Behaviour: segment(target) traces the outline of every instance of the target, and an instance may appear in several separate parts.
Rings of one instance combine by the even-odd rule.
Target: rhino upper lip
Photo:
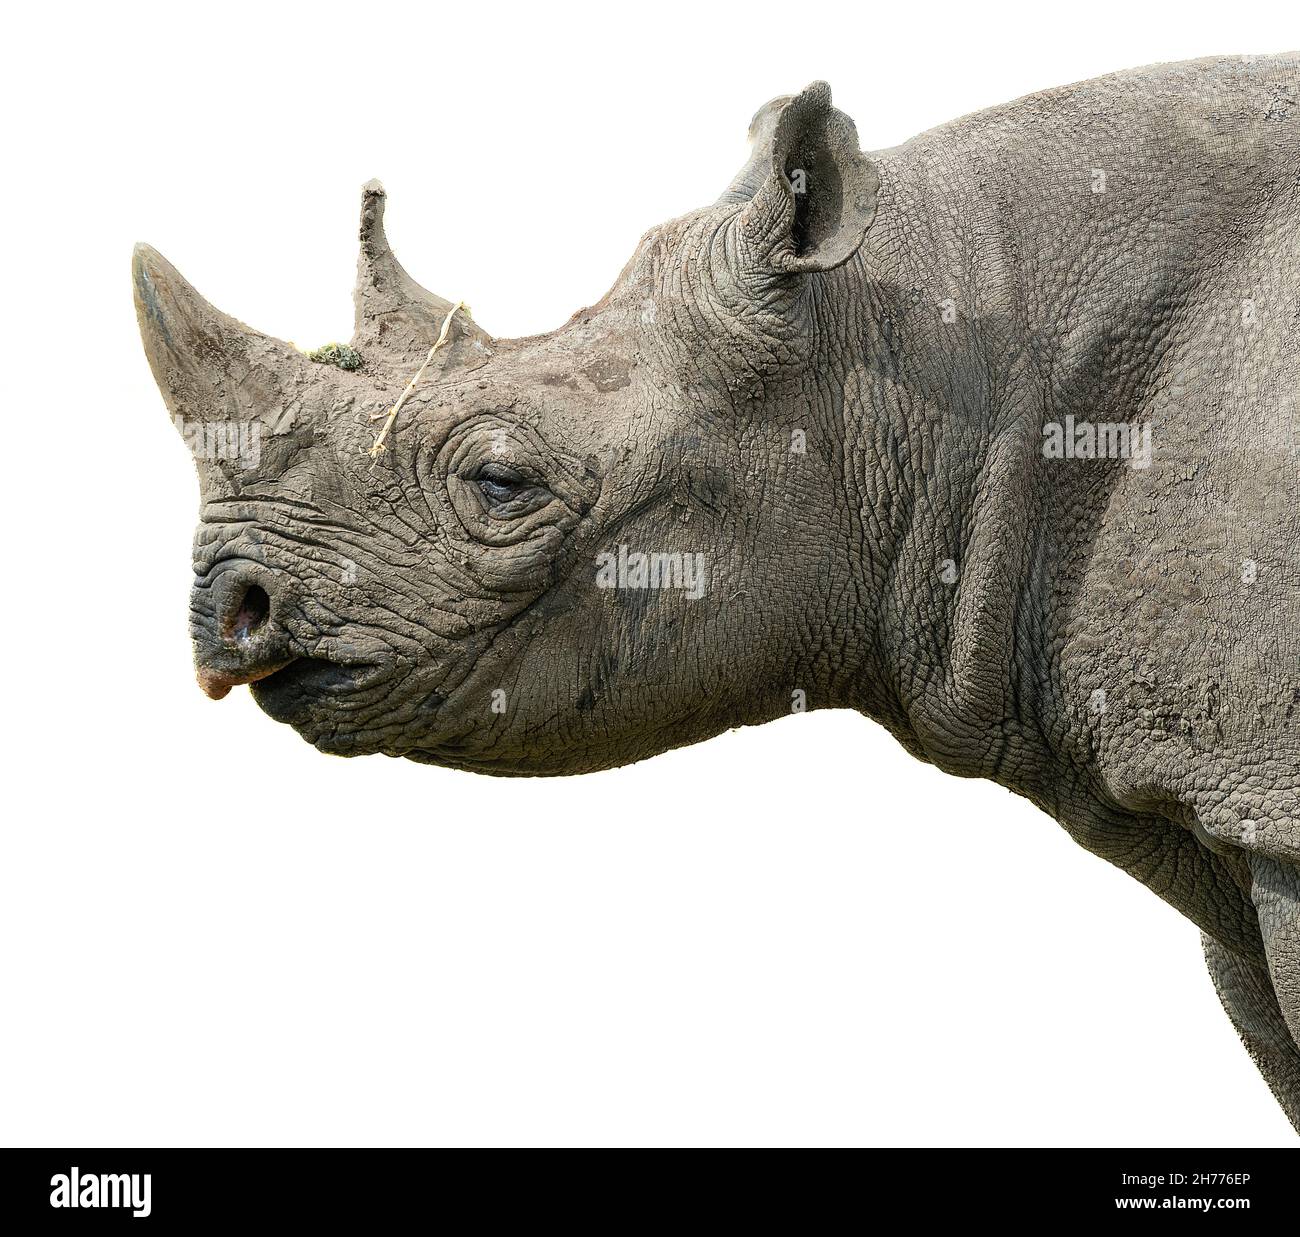
[[[353,687],[363,686],[372,679],[378,667],[372,663],[346,661],[337,658],[312,655],[286,653],[253,666],[229,669],[200,665],[196,665],[196,677],[201,688],[211,699],[220,700],[228,694],[232,687],[263,682],[294,666],[311,667],[318,671],[331,668]]]
[[[235,671],[227,671],[201,666],[196,667],[196,676],[200,687],[210,699],[219,700],[225,697],[234,686],[252,683],[270,676],[295,661],[295,656],[282,659],[253,668]]]

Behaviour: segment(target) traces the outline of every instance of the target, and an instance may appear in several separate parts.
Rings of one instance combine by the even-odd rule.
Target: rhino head
[[[831,273],[858,252],[875,210],[877,176],[823,82],[760,109],[751,127],[752,157],[716,204],[647,232],[609,294],[549,335],[496,340],[456,307],[418,286],[397,262],[384,235],[384,190],[374,181],[363,189],[354,340],[329,365],[215,311],[156,251],[141,245],[134,256],[135,301],[145,349],[168,408],[196,457],[202,500],[194,551],[191,626],[199,684],[214,699],[245,683],[263,710],[327,753],[388,755],[500,774],[572,773],[620,764],[790,711],[811,683],[824,684],[845,585],[830,531],[843,505],[836,393],[826,383]],[[433,350],[433,356],[375,451],[386,416]]]

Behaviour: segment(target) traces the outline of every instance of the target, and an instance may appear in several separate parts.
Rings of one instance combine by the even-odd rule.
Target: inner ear
[[[844,192],[843,180],[836,160],[828,148],[824,133],[804,131],[796,140],[794,148],[787,158],[785,172],[794,193],[794,218],[792,226],[792,240],[795,256],[802,257],[818,250],[844,226],[843,212]]]

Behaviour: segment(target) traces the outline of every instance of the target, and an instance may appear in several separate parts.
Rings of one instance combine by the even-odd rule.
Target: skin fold
[[[752,121],[750,158],[715,204],[647,232],[608,295],[545,336],[496,340],[460,310],[374,460],[370,453],[385,415],[429,354],[453,306],[415,284],[384,237],[382,187],[363,190],[353,369],[319,362],[212,309],[155,250],[137,246],[132,277],[145,350],[169,410],[195,455],[202,493],[190,618],[200,684],[215,698],[246,682],[264,710],[328,754],[382,754],[490,774],[568,775],[619,765],[803,708],[853,708],[884,724],[912,754],[958,776],[989,778],[1034,801],[1087,849],[1126,870],[1198,925],[1221,1001],[1287,1114],[1300,1129],[1300,700],[1300,63],[1294,55],[1163,64],[1037,94],[867,155],[823,82],[765,105]]]

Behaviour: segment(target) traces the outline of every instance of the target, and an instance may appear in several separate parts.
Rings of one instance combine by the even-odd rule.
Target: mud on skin
[[[453,306],[414,283],[385,240],[383,188],[363,190],[353,367],[319,363],[215,310],[154,250],[138,246],[132,274],[144,347],[169,410],[195,454],[202,494],[190,614],[199,684],[216,699],[246,683],[262,709],[329,754],[386,754],[493,774],[568,774],[619,765],[805,706],[856,709],[885,725],[912,753],[955,775],[988,777],[1033,800],[1085,847],[1131,873],[1196,923],[1224,1006],[1289,1118],[1300,1127],[1300,426],[1295,288],[1300,285],[1300,66],[1290,56],[1207,60],[1136,70],[1030,96],[867,155],[823,83],[765,105],[752,120],[750,158],[716,203],[647,232],[606,298],[542,337],[497,340],[461,312],[372,466],[378,423],[428,354]]]

